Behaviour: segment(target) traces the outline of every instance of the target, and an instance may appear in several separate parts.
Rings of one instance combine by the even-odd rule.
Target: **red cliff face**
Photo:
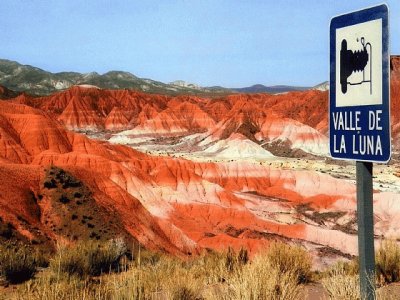
[[[66,91],[47,97],[37,98],[21,95],[11,101],[0,101],[0,222],[10,222],[17,231],[28,239],[53,244],[58,240],[71,241],[82,238],[103,239],[119,235],[150,248],[178,255],[199,253],[204,248],[218,249],[248,247],[253,253],[266,246],[274,239],[291,240],[304,245],[313,253],[329,250],[333,253],[356,254],[355,215],[355,187],[346,176],[347,169],[338,165],[342,173],[333,177],[321,171],[312,171],[303,166],[295,171],[295,164],[304,162],[292,158],[287,161],[273,157],[297,155],[300,150],[311,155],[324,155],[326,143],[328,92],[313,91],[295,92],[278,95],[257,94],[251,95],[234,95],[213,99],[203,99],[198,97],[149,95],[133,91],[115,91],[78,87],[74,87]],[[376,233],[396,232],[400,227],[398,220],[398,193],[389,191],[375,193],[377,221]],[[397,78],[397,60],[392,60],[392,97],[393,133],[396,138],[400,131],[400,118],[397,109],[400,99],[399,82]],[[172,155],[186,153],[190,159],[145,154],[145,149],[165,151]],[[67,129],[94,132],[105,137],[96,140]],[[324,164],[321,157],[315,164]],[[123,142],[131,146],[119,145]]]
[[[116,112],[120,115],[114,121],[118,124],[122,111],[123,119],[127,119],[134,125],[145,125],[143,122],[156,118],[155,112],[162,113],[162,117],[181,123],[189,130],[193,127],[204,128],[224,119],[236,115],[241,112],[252,117],[262,117],[256,110],[272,110],[287,113],[287,108],[301,107],[304,101],[310,103],[310,107],[317,102],[325,103],[327,96],[320,92],[310,92],[314,97],[308,97],[302,93],[273,96],[269,95],[236,95],[218,99],[203,99],[195,97],[170,97],[158,95],[149,95],[133,91],[119,90],[103,90],[74,87],[69,90],[46,97],[38,98],[31,98],[24,96],[15,99],[15,102],[29,105],[59,116],[60,120],[67,126],[83,129],[87,126],[103,126],[110,113],[112,118]],[[148,116],[138,123],[138,118],[142,112]],[[111,124],[109,119],[107,124]],[[299,116],[293,112],[293,115]]]
[[[60,225],[72,221],[50,217],[60,212],[61,209],[79,202],[86,192],[91,195],[91,205],[92,215],[100,212],[105,220],[113,220],[114,231],[121,235],[128,235],[151,249],[164,249],[172,253],[178,254],[194,250],[185,244],[180,248],[176,247],[158,224],[158,219],[154,218],[143,206],[140,201],[112,180],[113,174],[119,174],[126,168],[122,167],[122,161],[133,159],[142,159],[143,155],[133,150],[92,141],[81,135],[65,131],[61,125],[40,111],[24,105],[0,102],[0,146],[1,189],[0,202],[0,216],[4,222],[9,222],[29,239],[56,240],[60,239],[73,240],[73,235],[68,236],[60,229]],[[67,171],[80,181],[79,188],[74,194],[69,187],[63,183],[52,184],[49,173],[52,166],[57,166]],[[58,202],[58,210],[49,208],[51,202]],[[143,176],[132,171],[124,176]],[[82,218],[76,205],[76,218]],[[102,235],[94,230],[94,238]]]
[[[118,131],[137,128],[137,132],[148,133],[162,133],[202,132],[219,126],[215,124],[240,123],[245,119],[243,123],[250,124],[256,134],[267,120],[271,117],[285,119],[291,124],[304,125],[314,129],[325,136],[328,130],[327,114],[328,100],[328,93],[314,90],[299,92],[291,92],[278,95],[258,94],[247,95],[243,94],[233,95],[211,99],[204,99],[192,96],[183,96],[173,97],[150,94],[126,90],[104,90],[93,88],[75,86],[65,91],[47,97],[35,98],[24,95],[15,98],[14,102],[25,104],[42,110],[59,119],[67,128],[77,130],[97,130]],[[391,74],[392,106],[397,105],[399,97],[398,93],[400,76],[400,56],[391,56]],[[393,127],[395,131],[398,126],[397,110],[392,110],[394,117]],[[269,136],[264,132],[263,136]],[[251,139],[249,135],[243,134]]]
[[[66,131],[60,124],[41,111],[24,105],[0,102],[0,114],[2,134],[0,140],[3,145],[0,149],[1,169],[0,218],[10,223],[29,239],[72,240],[78,237],[72,233],[77,230],[83,236],[102,237],[98,231],[87,232],[82,229],[71,230],[63,229],[70,217],[68,211],[76,211],[75,218],[81,218],[84,213],[93,216],[97,210],[103,221],[90,222],[96,228],[108,220],[114,219],[113,226],[108,231],[119,230],[120,234],[130,236],[149,248],[161,250],[176,254],[196,253],[203,248],[222,248],[232,245],[238,248],[245,245],[254,251],[268,244],[269,237],[264,232],[301,240],[306,239],[308,227],[304,224],[278,223],[262,214],[265,201],[272,204],[279,198],[288,201],[281,209],[290,210],[320,194],[328,194],[329,201],[315,202],[315,208],[322,206],[329,207],[339,196],[330,189],[339,183],[331,178],[328,190],[315,186],[324,176],[316,176],[311,185],[312,192],[296,183],[304,175],[290,171],[281,171],[248,163],[198,163],[170,158],[148,156],[127,147],[91,140],[82,135]],[[65,182],[59,180],[59,172],[67,172],[76,183],[65,186]],[[349,186],[349,193],[353,193],[353,187]],[[78,204],[82,199],[86,199],[84,203]]]
[[[318,91],[296,92],[279,95],[256,94],[252,95],[235,95],[214,99],[206,99],[190,96],[169,97],[158,95],[149,95],[133,91],[102,90],[91,88],[74,87],[68,90],[48,97],[34,98],[23,96],[16,98],[14,102],[28,105],[42,110],[61,122],[65,128],[79,131],[106,132],[120,132],[124,130],[131,130],[129,135],[186,136],[199,133],[205,133],[204,139],[211,142],[207,145],[194,145],[200,150],[207,150],[204,146],[209,146],[219,140],[225,140],[230,145],[239,135],[255,143],[250,145],[251,150],[258,147],[259,151],[264,151],[258,144],[266,144],[264,148],[271,149],[270,143],[281,143],[289,147],[299,147],[310,140],[313,144],[306,150],[314,153],[321,143],[326,143],[327,121],[327,93]]]
[[[400,148],[400,113],[399,109],[400,101],[400,56],[394,56],[391,60],[391,82],[390,86],[391,90],[390,92],[391,96],[391,109],[392,121],[391,119],[392,125],[392,142],[396,150]]]
[[[391,59],[390,63],[391,77],[392,80],[400,80],[400,56],[392,56]]]

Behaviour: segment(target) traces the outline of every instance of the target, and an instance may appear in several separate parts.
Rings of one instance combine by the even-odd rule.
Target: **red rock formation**
[[[60,124],[41,111],[24,105],[0,102],[1,129],[6,133],[0,137],[1,145],[12,145],[1,147],[0,218],[13,224],[22,234],[31,239],[42,237],[67,240],[73,238],[59,228],[62,214],[56,218],[50,216],[59,213],[51,197],[62,192],[60,186],[57,194],[51,193],[44,183],[48,180],[49,168],[56,166],[72,174],[93,196],[91,211],[99,210],[102,220],[115,219],[118,224],[113,226],[128,234],[149,248],[161,250],[176,254],[195,253],[201,249],[211,247],[219,249],[232,245],[236,247],[246,246],[254,250],[267,245],[271,235],[302,240],[314,243],[315,237],[308,238],[304,225],[277,222],[263,215],[263,205],[273,199],[284,199],[284,204],[274,204],[284,210],[293,209],[300,204],[312,202],[314,209],[330,207],[341,195],[345,188],[341,182],[326,175],[278,170],[248,163],[200,163],[164,157],[152,157],[123,146],[92,140],[80,134],[65,131]],[[322,180],[332,182],[326,186],[319,185]],[[355,191],[350,184],[347,188],[350,195]],[[319,195],[326,195],[319,202]]]
[[[98,114],[98,112],[91,107],[90,103],[86,97],[80,98],[76,97],[72,97],[58,119],[69,129],[73,129],[77,130],[81,129],[98,130],[102,129],[102,121]]]
[[[392,139],[395,149],[400,149],[400,113],[399,109],[400,101],[400,56],[396,56],[391,58],[391,82],[390,86],[391,92],[390,90],[391,102],[391,109],[392,121],[391,119],[392,127]]]
[[[396,80],[396,81],[400,80],[400,56],[398,55],[396,56],[392,56],[390,61],[391,79],[392,80]]]
[[[327,246],[348,254],[356,254],[356,238],[352,231],[355,217],[355,187],[352,183],[319,172],[290,170],[264,164],[243,161],[223,162],[199,162],[176,158],[151,156],[127,147],[89,138],[65,129],[108,131],[130,130],[125,135],[145,135],[154,144],[166,138],[177,144],[189,141],[187,147],[196,147],[210,155],[229,154],[232,147],[239,152],[245,147],[251,152],[269,157],[268,149],[276,142],[314,153],[326,142],[327,122],[327,92],[312,91],[296,92],[279,95],[235,95],[214,99],[203,99],[196,97],[172,97],[145,94],[133,91],[111,91],[92,88],[74,87],[66,91],[37,99],[22,94],[11,102],[0,101],[0,217],[8,222],[29,239],[74,240],[73,236],[59,228],[61,224],[65,225],[62,208],[70,201],[73,208],[98,213],[98,224],[115,221],[109,230],[117,230],[150,248],[177,254],[196,253],[205,248],[221,249],[231,246],[238,248],[244,246],[255,251],[268,245],[271,239],[292,239],[312,249]],[[379,221],[376,226],[377,235],[400,227],[395,220],[397,193],[376,193]],[[392,63],[392,109],[394,138],[400,134],[400,117],[397,108],[400,97],[397,63],[395,59]],[[53,183],[50,172],[54,166],[64,170],[79,182],[79,194],[87,200],[84,204],[77,204],[76,191],[61,182]],[[184,135],[182,140],[171,134]]]
[[[196,97],[177,97],[173,98],[159,95],[148,95],[133,91],[128,91],[89,89],[78,87],[73,87],[69,90],[46,97],[38,98],[31,98],[23,95],[13,101],[29,105],[59,116],[59,120],[68,128],[79,130],[98,129],[122,130],[137,126],[140,131],[153,132],[159,131],[165,133],[169,131],[204,131],[214,127],[217,122],[226,122],[232,119],[242,118],[242,123],[251,123],[261,127],[269,112],[291,118],[322,131],[326,130],[323,114],[326,108],[320,109],[326,102],[326,93],[315,91],[307,93],[296,93],[275,96],[263,94],[247,95],[234,95],[219,99],[203,99]],[[302,108],[305,102],[310,107],[305,114]],[[130,119],[130,125],[125,121]]]
[[[127,129],[129,125],[129,121],[122,110],[118,107],[114,107],[108,115],[104,122],[106,130],[115,131]]]
[[[38,202],[37,197],[44,194],[45,187],[43,182],[46,169],[53,165],[61,167],[83,181],[93,194],[97,206],[112,211],[114,215],[122,225],[120,232],[126,231],[147,247],[155,249],[163,249],[176,254],[194,250],[186,245],[178,249],[158,225],[158,221],[144,208],[140,202],[110,179],[114,171],[118,174],[121,169],[120,162],[131,158],[140,159],[143,155],[131,149],[118,146],[103,145],[99,142],[92,141],[81,135],[67,132],[57,123],[40,111],[23,105],[0,102],[0,130],[5,133],[0,135],[0,145],[7,145],[0,148],[0,192],[0,218],[12,224],[24,235],[31,239],[35,239],[39,236],[34,228],[39,228],[40,235],[44,235],[51,239],[67,239],[59,235],[46,225],[40,217],[47,210],[41,205],[45,199]]]

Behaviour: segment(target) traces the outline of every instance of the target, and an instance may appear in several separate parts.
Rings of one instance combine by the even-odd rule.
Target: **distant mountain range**
[[[301,91],[310,89],[310,87],[305,87],[289,86],[285,85],[267,86],[261,84],[257,84],[249,87],[239,88],[231,88],[231,90],[241,93],[270,93],[272,94],[283,93],[291,91]]]
[[[314,90],[326,91],[329,90],[329,81],[325,81],[313,87]]]
[[[237,88],[225,88],[220,86],[206,87],[202,87],[192,83],[188,83],[182,80],[178,80],[170,83],[164,83],[150,79],[140,78],[128,72],[118,71],[112,71],[102,74],[95,72],[88,73],[66,72],[53,73],[28,65],[23,65],[17,62],[3,59],[0,59],[0,85],[4,86],[11,90],[19,92],[25,91],[34,95],[48,95],[58,91],[64,90],[75,85],[93,85],[103,89],[133,89],[149,93],[176,95],[184,94],[204,96],[215,96],[236,93],[271,93],[273,94],[311,89],[310,87],[301,87],[281,85],[273,86],[266,86],[261,84],[257,84],[249,87]]]
[[[14,91],[27,91],[31,94],[38,95],[48,95],[61,90],[64,90],[74,85],[93,85],[103,89],[133,89],[145,92],[172,95],[186,94],[201,95],[208,95],[228,94],[233,92],[231,90],[219,87],[202,88],[194,85],[174,83],[168,84],[153,80],[144,78],[140,78],[128,72],[118,71],[112,71],[102,74],[94,72],[82,74],[75,72],[68,72],[52,73],[33,66],[20,64],[14,61],[0,59],[0,84]]]

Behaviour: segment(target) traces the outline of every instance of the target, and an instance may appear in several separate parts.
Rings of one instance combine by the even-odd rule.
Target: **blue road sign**
[[[385,4],[334,17],[331,21],[330,28],[330,90],[329,121],[330,153],[333,158],[372,162],[389,162],[391,155],[390,115],[389,68],[389,58],[388,45],[389,41],[388,26],[388,8]]]

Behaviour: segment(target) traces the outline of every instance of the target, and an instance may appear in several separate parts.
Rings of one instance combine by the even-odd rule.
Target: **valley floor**
[[[317,155],[287,148],[279,154],[286,153],[287,157],[274,155],[266,151],[259,145],[238,136],[222,141],[213,139],[209,132],[196,134],[138,134],[133,130],[114,133],[88,133],[91,138],[105,140],[117,144],[123,144],[154,157],[158,157],[177,161],[190,161],[199,166],[212,164],[226,176],[228,181],[233,180],[236,184],[217,184],[223,188],[232,192],[236,198],[244,201],[244,207],[261,220],[271,222],[277,226],[288,226],[287,230],[283,229],[264,229],[264,236],[268,232],[271,238],[285,239],[304,246],[315,255],[315,268],[324,268],[339,258],[347,258],[357,254],[357,231],[355,185],[356,178],[354,162],[334,160],[325,155]],[[400,164],[394,159],[388,164],[374,164],[374,179],[376,228],[375,232],[377,248],[383,237],[395,238],[398,225],[395,215],[400,208],[398,202],[400,191]],[[231,228],[238,233],[229,237],[242,239],[247,237],[241,233],[247,230],[245,223],[237,227],[233,222]],[[211,200],[203,200],[191,193],[189,202],[203,203]],[[260,181],[256,184],[249,183],[253,176],[258,178],[264,176],[266,181]],[[242,177],[247,183],[237,184],[237,176]],[[296,226],[304,228],[302,234],[296,234]],[[270,189],[265,189],[262,182],[270,185]],[[204,242],[207,238],[203,240],[203,246],[216,245]],[[272,189],[283,189],[279,192],[271,192]],[[200,175],[205,180],[211,180],[206,176]],[[278,179],[272,181],[279,172]],[[265,145],[264,149],[273,149]],[[254,236],[254,231],[250,235]]]

